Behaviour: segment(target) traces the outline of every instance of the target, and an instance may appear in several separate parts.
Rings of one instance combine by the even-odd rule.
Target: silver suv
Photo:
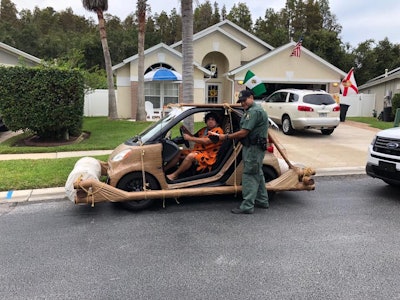
[[[373,178],[378,178],[391,185],[395,185],[400,186],[400,127],[395,127],[378,132],[368,149],[368,155],[366,167],[366,173]]]
[[[282,125],[282,131],[288,135],[294,134],[295,130],[312,129],[316,129],[321,130],[321,134],[328,135],[332,134],[334,130],[340,123],[340,107],[329,93],[323,91],[292,89],[283,89],[275,92],[265,99],[261,104],[264,109],[272,120],[279,125]]]

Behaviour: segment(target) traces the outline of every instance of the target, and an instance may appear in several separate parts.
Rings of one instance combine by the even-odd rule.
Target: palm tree
[[[144,48],[145,38],[146,16],[146,0],[137,0],[137,11],[139,27],[138,34],[138,86],[137,109],[136,120],[141,121],[146,121],[145,105],[144,86]]]
[[[193,65],[193,5],[192,0],[181,0],[182,27],[182,48],[183,62],[182,66],[183,72],[182,76],[183,94],[183,102],[188,103],[193,103],[194,93],[194,81],[193,74],[194,72]],[[184,125],[193,133],[194,124],[193,117]]]
[[[117,113],[116,100],[113,76],[111,59],[107,40],[107,36],[105,26],[105,22],[103,14],[104,11],[107,11],[108,7],[108,0],[82,0],[83,7],[88,11],[92,11],[96,13],[98,18],[99,26],[100,37],[102,45],[105,63],[106,69],[108,89],[108,94],[109,102],[108,106],[109,110],[109,119],[117,119],[118,117]]]

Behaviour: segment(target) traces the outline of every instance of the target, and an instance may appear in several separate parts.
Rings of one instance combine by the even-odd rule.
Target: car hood
[[[391,138],[400,139],[400,127],[393,127],[395,128],[391,128],[380,131],[377,135],[380,137]]]

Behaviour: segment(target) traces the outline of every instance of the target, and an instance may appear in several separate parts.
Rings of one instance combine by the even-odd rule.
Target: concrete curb
[[[57,187],[55,188],[36,189],[22,190],[12,191],[0,192],[0,204],[7,203],[12,203],[33,202],[37,202],[49,200],[67,199],[64,187]]]
[[[53,159],[73,157],[96,156],[104,155],[108,155],[114,150],[94,150],[92,151],[84,151],[62,152],[40,153],[15,154],[1,154],[0,157],[0,161],[3,160],[10,160],[33,159]]]
[[[316,169],[316,173],[315,177],[339,176],[352,175],[361,175],[366,174],[365,167],[366,166],[362,166],[358,167],[338,168],[328,168]]]

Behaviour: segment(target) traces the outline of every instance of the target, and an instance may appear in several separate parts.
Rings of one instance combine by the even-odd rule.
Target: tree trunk
[[[138,83],[137,102],[137,106],[136,121],[146,121],[145,103],[144,86],[144,62],[145,58],[144,53],[145,33],[146,21],[146,0],[138,0],[137,6],[138,10],[139,31],[138,32]]]
[[[193,5],[192,0],[181,0],[182,20],[182,46],[183,62],[182,66],[183,72],[182,76],[183,92],[183,98],[181,102],[188,103],[194,103],[194,79],[193,74],[194,72],[193,65]],[[193,117],[186,119],[185,125],[192,133],[194,128],[194,122]]]
[[[102,45],[105,62],[106,72],[107,76],[108,92],[108,99],[109,119],[116,119],[118,118],[115,93],[114,82],[111,59],[108,45],[104,19],[103,15],[103,11],[97,9],[97,13],[99,24],[100,37]]]

